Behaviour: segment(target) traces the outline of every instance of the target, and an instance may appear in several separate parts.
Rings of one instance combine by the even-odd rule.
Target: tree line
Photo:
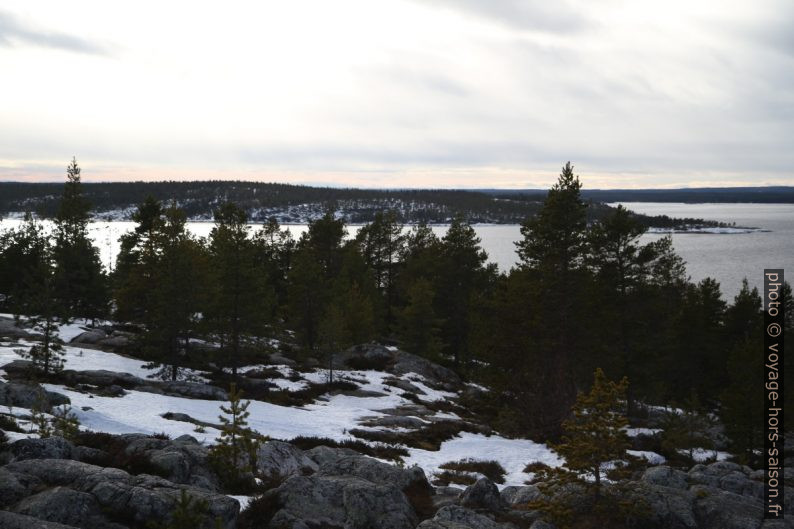
[[[214,226],[208,238],[198,238],[186,229],[187,213],[175,202],[165,203],[148,196],[134,212],[135,229],[122,236],[116,270],[105,272],[85,232],[89,207],[82,193],[79,169],[73,160],[59,206],[53,236],[46,235],[31,215],[21,227],[0,234],[0,291],[6,310],[35,316],[52,326],[57,318],[112,318],[141,329],[138,351],[163,365],[163,376],[176,379],[195,353],[196,339],[216,344],[212,361],[236,378],[239,366],[254,361],[274,335],[293,345],[292,354],[325,358],[352,345],[375,341],[395,344],[408,351],[452,367],[467,378],[486,382],[492,389],[479,405],[502,432],[556,440],[579,392],[589,388],[597,367],[612,379],[630,379],[626,401],[635,414],[647,403],[700,406],[720,415],[737,450],[750,455],[760,445],[761,297],[745,283],[731,304],[722,300],[719,283],[709,278],[692,283],[669,237],[643,244],[639,240],[647,227],[622,206],[595,222],[588,222],[588,203],[582,199],[581,183],[568,163],[536,214],[524,220],[518,245],[519,266],[502,274],[489,261],[470,222],[458,214],[442,238],[423,223],[406,229],[394,211],[380,211],[351,237],[344,222],[330,209],[297,238],[271,218],[259,230],[251,230],[246,210],[233,202],[220,203],[214,212]],[[787,328],[791,330],[791,290],[786,284]]]

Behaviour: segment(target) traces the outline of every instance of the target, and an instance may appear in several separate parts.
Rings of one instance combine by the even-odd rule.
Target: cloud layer
[[[247,178],[363,186],[523,187],[549,184],[564,161],[574,160],[588,187],[623,187],[794,184],[794,71],[793,4],[784,0],[627,1],[445,0],[436,1],[298,0],[286,3],[235,3],[228,6],[199,2],[74,3],[9,1],[0,14],[0,67],[5,104],[0,109],[0,179],[57,179],[73,154],[83,163],[85,179],[178,178]]]

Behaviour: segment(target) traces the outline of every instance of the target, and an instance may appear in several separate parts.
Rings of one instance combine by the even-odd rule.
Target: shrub
[[[329,438],[304,436],[300,436],[288,441],[293,445],[303,450],[308,450],[317,446],[326,446],[334,448],[348,448],[356,451],[362,454],[378,458],[399,461],[404,457],[408,456],[409,452],[404,448],[397,446],[384,445],[382,444],[370,445],[359,440],[348,439],[340,442]]]
[[[442,464],[439,468],[457,472],[478,473],[484,475],[493,482],[501,484],[505,482],[504,478],[506,471],[499,462],[492,460],[477,460],[471,458]]]

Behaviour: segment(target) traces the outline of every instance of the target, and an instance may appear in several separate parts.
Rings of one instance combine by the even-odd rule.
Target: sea
[[[650,215],[667,215],[671,217],[701,218],[735,224],[742,227],[758,228],[752,231],[740,233],[672,233],[673,246],[685,261],[690,278],[695,282],[710,276],[718,281],[725,299],[730,301],[739,292],[743,278],[760,290],[763,284],[763,272],[765,268],[784,268],[788,273],[787,279],[794,284],[794,204],[753,204],[747,203],[725,204],[702,204],[627,202],[622,205],[633,211]],[[521,237],[519,225],[476,225],[475,229],[491,262],[496,263],[501,271],[508,271],[518,263],[515,244]],[[122,221],[96,221],[89,224],[89,232],[99,249],[105,267],[112,268],[119,250],[119,236],[133,229],[135,223]],[[198,236],[208,236],[212,228],[212,222],[188,222],[188,229]],[[639,238],[641,243],[657,240],[666,235],[661,233],[648,233]],[[286,225],[296,238],[307,229],[306,225]],[[0,230],[19,225],[21,221],[14,219],[0,220]],[[448,227],[441,225],[432,227],[438,236],[443,236]],[[347,226],[351,237],[361,226]],[[252,225],[252,229],[258,229],[260,225]]]

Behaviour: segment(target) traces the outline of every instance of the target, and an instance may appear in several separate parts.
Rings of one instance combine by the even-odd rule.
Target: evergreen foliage
[[[221,423],[221,431],[220,435],[210,450],[210,458],[222,480],[231,488],[238,488],[245,485],[248,480],[246,476],[253,476],[257,470],[256,456],[260,443],[259,437],[249,428],[247,420],[250,415],[248,409],[250,401],[242,401],[242,391],[237,388],[236,384],[232,383],[229,392],[229,406],[220,406],[223,414],[218,417]]]

